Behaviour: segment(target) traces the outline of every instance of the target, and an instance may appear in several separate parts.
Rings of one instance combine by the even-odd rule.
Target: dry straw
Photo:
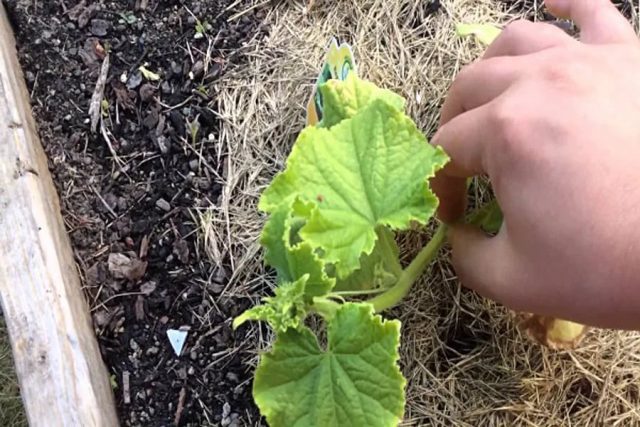
[[[270,27],[269,35],[246,46],[247,61],[243,65],[229,71],[215,89],[219,99],[220,137],[214,148],[225,165],[222,197],[202,218],[208,253],[215,264],[228,269],[230,278],[222,298],[257,300],[273,287],[273,276],[263,267],[257,239],[264,219],[256,210],[257,199],[274,174],[283,169],[286,156],[304,123],[304,107],[323,56],[324,48],[332,35],[353,44],[361,75],[406,97],[409,113],[429,136],[435,129],[439,107],[453,78],[463,65],[477,57],[481,49],[471,40],[460,40],[453,35],[455,22],[491,22],[502,24],[521,16],[528,11],[513,12],[494,0],[443,0],[441,8],[433,14],[428,0],[372,0],[318,1],[309,13],[302,2],[281,2],[269,11],[265,24]],[[507,310],[460,287],[449,264],[444,252],[402,305],[387,314],[403,320],[402,369],[408,380],[405,425],[481,426],[530,425],[541,426],[640,425],[640,334],[627,332],[593,331],[577,352],[551,352],[530,341],[518,330],[517,319]],[[252,324],[249,340],[241,345],[248,371],[256,365],[258,350],[269,346],[265,329]],[[410,252],[427,239],[428,229],[402,236],[401,243]],[[483,198],[482,190],[476,190],[475,198]]]

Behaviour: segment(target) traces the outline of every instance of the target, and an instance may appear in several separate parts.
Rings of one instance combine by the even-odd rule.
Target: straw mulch
[[[283,169],[286,157],[304,123],[305,106],[329,39],[333,36],[353,44],[360,74],[378,85],[401,93],[408,100],[408,112],[428,136],[434,134],[439,107],[450,83],[461,67],[482,53],[473,40],[461,40],[454,36],[455,22],[490,22],[503,24],[525,15],[533,16],[526,6],[507,8],[504,3],[488,0],[443,0],[436,13],[428,0],[377,0],[317,1],[312,10],[306,12],[305,3],[285,1],[271,8],[266,23],[270,28],[268,37],[246,47],[247,63],[227,73],[216,89],[222,126],[215,150],[226,162],[221,200],[200,217],[210,259],[230,271],[232,277],[222,297],[257,301],[273,284],[273,275],[263,267],[257,238],[265,218],[256,211],[258,197],[275,173]],[[593,330],[577,351],[552,352],[531,341],[519,329],[513,313],[460,287],[448,260],[448,254],[443,252],[428,274],[415,287],[407,301],[386,315],[402,320],[402,369],[408,380],[405,425],[515,425],[557,426],[562,425],[640,425],[640,333]],[[242,344],[248,371],[256,365],[258,351],[268,348],[270,337],[267,329],[252,324],[252,339]],[[401,242],[410,257],[427,238],[428,229],[402,236]]]

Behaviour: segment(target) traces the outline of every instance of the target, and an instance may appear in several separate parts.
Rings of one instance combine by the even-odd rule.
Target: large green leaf
[[[384,321],[380,316],[374,315],[371,305],[347,303],[338,310],[335,317],[328,325],[328,343],[326,351],[321,349],[314,334],[307,328],[280,333],[271,352],[263,355],[256,372],[253,388],[255,401],[271,427],[289,427],[394,426],[400,421],[404,408],[404,389],[405,381],[397,365],[400,323],[396,321]]]
[[[290,282],[282,283],[276,288],[274,296],[263,298],[264,304],[256,306],[246,311],[234,319],[233,324],[234,329],[245,323],[246,321],[253,320],[265,321],[277,332],[284,332],[291,329],[294,330],[303,327],[303,322],[307,314],[307,305],[305,301],[305,288],[309,275],[305,275],[294,282]]]
[[[350,73],[344,81],[340,80],[330,80],[320,87],[324,103],[323,119],[320,125],[324,127],[331,127],[346,119],[353,117],[361,110],[367,106],[376,99],[382,99],[400,111],[404,111],[405,100],[400,96],[391,91],[385,89],[379,88],[374,84],[368,81],[360,79],[354,73]]]
[[[272,213],[263,230],[260,241],[265,249],[265,261],[277,270],[279,282],[293,282],[308,274],[305,289],[305,293],[309,303],[314,296],[322,296],[328,293],[334,286],[336,280],[327,276],[324,263],[318,256],[310,244],[305,242],[292,243],[296,221],[301,221],[296,212],[305,212],[307,207],[294,200],[290,200],[286,203],[283,203]]]
[[[441,148],[429,145],[424,136],[407,116],[382,99],[376,99],[352,118],[344,120],[329,129],[312,127],[304,130],[299,137],[289,157],[286,170],[277,177],[263,194],[259,205],[262,210],[271,212],[288,199],[295,197],[316,206],[299,235],[315,248],[321,248],[326,262],[335,264],[338,277],[345,278],[360,266],[360,255],[372,253],[376,239],[376,226],[388,226],[394,229],[407,229],[413,220],[424,225],[437,209],[438,200],[428,187],[427,180],[449,160]]]

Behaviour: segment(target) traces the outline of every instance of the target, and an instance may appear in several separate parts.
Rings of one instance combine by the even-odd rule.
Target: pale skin
[[[434,179],[433,186],[441,201],[438,217],[451,224],[450,240],[453,252],[453,262],[462,284],[517,311],[553,316],[594,326],[640,330],[640,43],[632,27],[608,0],[546,0],[546,8],[558,17],[572,19],[580,29],[580,41],[571,38],[558,28],[546,23],[516,22],[508,26],[480,59],[463,70],[455,79],[441,112],[441,125],[432,142],[445,148],[452,162]],[[506,220],[496,237],[488,237],[480,231],[457,223],[465,208],[466,178],[477,175],[489,175]]]

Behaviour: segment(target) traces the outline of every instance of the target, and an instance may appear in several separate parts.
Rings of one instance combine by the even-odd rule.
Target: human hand
[[[508,26],[486,52],[482,59],[464,69],[457,77],[442,108],[441,126],[432,142],[443,147],[453,160],[431,183],[441,200],[439,217],[451,223],[463,215],[467,176],[488,174],[505,219],[502,228],[492,239],[476,229],[453,224],[450,235],[454,266],[464,285],[515,310],[562,318],[594,326],[624,328],[640,328],[640,43],[630,25],[608,0],[546,0],[546,6],[555,16],[572,19],[582,31],[579,42],[552,25],[519,21]]]

